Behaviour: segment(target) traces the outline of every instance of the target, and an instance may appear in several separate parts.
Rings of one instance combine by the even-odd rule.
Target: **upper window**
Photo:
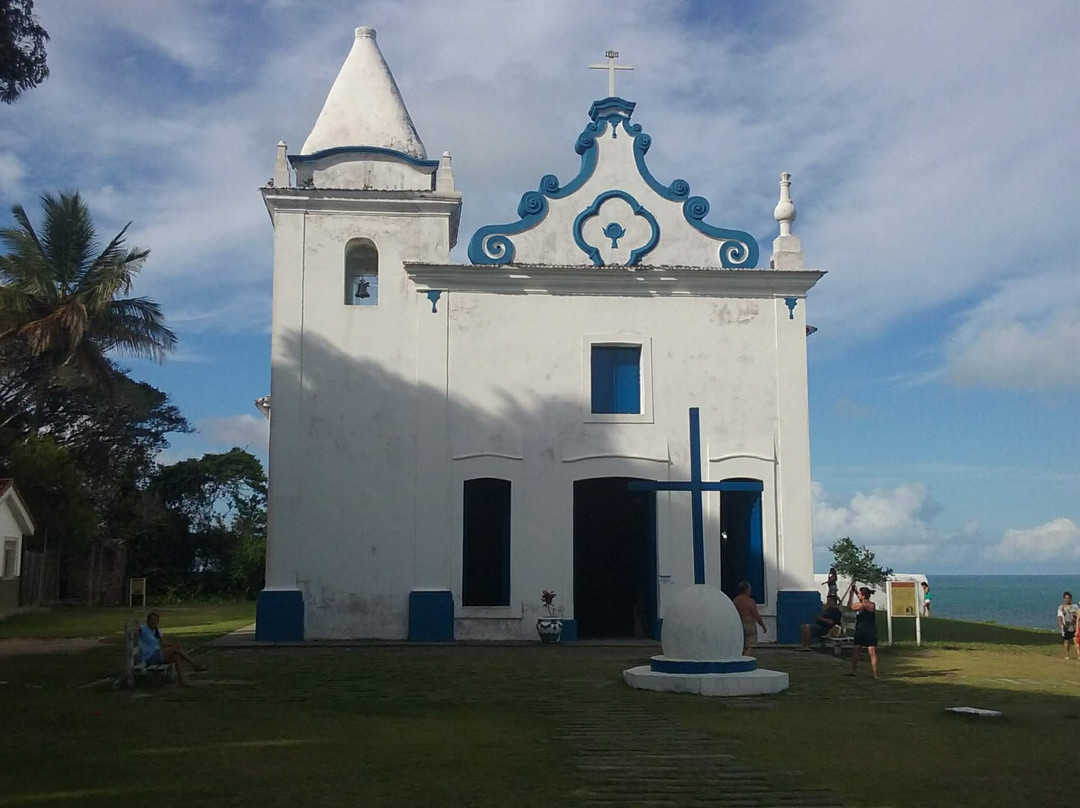
[[[640,414],[642,378],[641,369],[641,346],[605,345],[593,344],[591,351],[591,412],[597,414]]]
[[[349,244],[346,250],[345,263],[345,273],[344,300],[346,305],[373,306],[378,304],[378,251],[370,241],[358,241]]]

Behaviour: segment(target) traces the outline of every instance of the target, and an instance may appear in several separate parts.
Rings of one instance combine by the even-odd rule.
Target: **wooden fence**
[[[58,601],[60,594],[60,571],[57,554],[50,552],[36,552],[24,551],[22,561],[20,580],[20,606],[25,607],[32,607]]]

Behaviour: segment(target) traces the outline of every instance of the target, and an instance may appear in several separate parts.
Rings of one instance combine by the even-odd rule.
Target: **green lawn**
[[[41,611],[20,614],[0,620],[0,639],[47,639],[81,637],[122,637],[124,623],[128,621],[144,622],[148,611],[156,611],[160,614],[162,628],[171,634],[194,636],[203,635],[218,636],[255,621],[255,602],[240,602],[137,608],[115,607],[90,608],[79,606],[63,606]]]
[[[76,686],[116,672],[120,662],[117,628],[127,610],[53,613],[61,629],[39,614],[10,622],[23,636],[70,636],[79,620],[105,643],[79,654],[0,658],[0,711],[9,741],[0,746],[0,805],[117,805],[121,803],[267,805],[549,806],[582,804],[600,780],[583,765],[582,743],[607,743],[618,758],[674,743],[734,755],[777,789],[830,789],[851,806],[1073,805],[1073,768],[1059,765],[1080,727],[1080,663],[1064,663],[1051,635],[932,619],[923,625],[931,646],[882,649],[882,680],[871,681],[867,665],[856,680],[842,675],[848,666],[826,655],[765,648],[761,665],[790,672],[793,686],[781,696],[749,700],[723,700],[633,691],[621,683],[621,670],[644,661],[654,649],[627,647],[360,646],[321,648],[200,649],[212,668],[189,690],[147,684],[132,692]],[[251,605],[161,609],[163,629],[201,643],[209,634],[251,621]],[[740,780],[719,784],[709,769],[686,769],[686,793],[713,798]],[[959,718],[943,710],[955,704],[1001,709],[1006,718],[994,721]],[[3,620],[0,636],[12,636]]]

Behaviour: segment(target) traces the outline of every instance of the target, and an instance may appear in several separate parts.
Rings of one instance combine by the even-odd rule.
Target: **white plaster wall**
[[[449,253],[448,217],[330,211],[300,212],[278,210],[275,216],[275,278],[272,370],[271,473],[267,588],[301,589],[305,594],[306,634],[310,637],[404,637],[408,594],[421,574],[416,537],[420,528],[416,507],[422,436],[418,425],[430,417],[417,393],[416,311],[428,303],[417,294],[402,270],[402,261],[446,261]],[[379,250],[379,306],[344,306],[344,246],[354,238],[369,238]]]
[[[296,166],[297,185],[302,186],[310,177],[315,188],[330,189],[385,190],[396,191],[406,190],[421,191],[433,191],[435,169],[418,167],[387,155],[367,154],[363,160],[357,160],[355,154],[344,153],[323,158],[314,163],[301,163]]]
[[[16,568],[12,574],[5,570],[0,570],[5,577],[15,577],[20,574],[23,540],[22,530],[13,512],[9,497],[0,504],[0,565],[2,565],[4,542],[9,539],[16,539]]]
[[[374,177],[401,164],[346,160],[325,167],[310,202],[273,207],[275,250],[270,499],[267,588],[303,590],[307,637],[406,637],[408,592],[416,588],[447,588],[454,594],[458,638],[534,638],[541,589],[555,589],[562,615],[573,616],[573,481],[610,476],[689,480],[688,408],[700,407],[707,479],[741,476],[762,479],[767,591],[764,609],[773,639],[776,591],[812,588],[804,299],[790,313],[782,297],[670,295],[514,294],[444,291],[434,311],[403,270],[403,261],[445,265],[449,258],[449,213],[389,204],[365,194],[329,205],[319,182],[397,182],[392,175]],[[513,237],[519,263],[588,264],[570,235],[574,218],[598,193],[615,188],[629,191],[658,218],[662,238],[645,263],[718,267],[718,242],[693,229],[683,218],[682,203],[661,199],[642,181],[633,162],[632,138],[620,129],[618,138],[600,137],[598,170],[573,198],[550,201],[549,217],[536,229]],[[512,480],[511,605],[491,609],[461,608],[462,492],[463,480],[487,476]],[[589,412],[589,342],[642,342],[647,383],[642,415],[601,419]],[[691,496],[682,492],[657,495],[659,608],[692,581]],[[380,252],[379,306],[343,305],[344,245],[356,238],[370,239]],[[607,260],[620,263],[646,235],[615,199],[585,230]],[[719,495],[706,497],[707,583],[719,584]],[[618,251],[598,232],[611,218],[628,228]],[[707,221],[733,227],[717,210]]]
[[[556,589],[567,617],[573,613],[573,481],[598,476],[634,476],[655,479],[689,479],[688,407],[701,407],[702,433],[708,437],[709,479],[744,476],[762,479],[768,591],[764,612],[774,614],[776,590],[783,581],[777,527],[775,439],[780,421],[777,378],[775,307],[772,300],[489,295],[450,293],[440,303],[448,314],[450,396],[463,423],[449,422],[455,456],[469,459],[454,460],[455,528],[461,524],[460,481],[477,476],[497,476],[514,481],[511,598],[515,615],[521,605],[523,637],[531,635],[542,588]],[[594,334],[609,332],[652,341],[653,423],[591,423],[587,355],[580,346]],[[660,587],[660,601],[693,581],[689,494],[658,494],[658,573],[671,582]],[[707,581],[719,585],[719,495],[707,496]],[[460,595],[460,528],[453,531],[451,589]],[[734,452],[754,452],[771,460],[726,456]],[[528,497],[517,497],[519,482],[528,486]],[[796,327],[781,304],[787,327]],[[477,430],[478,423],[494,425],[490,431]]]
[[[417,587],[449,588],[455,596],[458,638],[533,638],[541,589],[555,589],[563,615],[573,615],[573,481],[604,476],[689,479],[688,407],[700,407],[708,479],[742,476],[762,479],[767,579],[766,615],[774,614],[776,591],[811,575],[809,545],[785,557],[785,534],[806,532],[796,503],[785,511],[777,501],[782,485],[809,487],[809,476],[784,475],[786,463],[802,468],[805,435],[784,440],[787,420],[805,430],[807,418],[785,412],[783,373],[800,374],[777,353],[784,334],[805,327],[773,298],[617,297],[443,293],[435,313],[400,269],[402,260],[435,260],[447,252],[444,221],[397,218],[288,214],[277,226],[304,267],[303,281],[276,284],[269,585],[304,590],[308,637],[406,637],[408,592]],[[464,480],[487,475],[512,481],[511,599],[508,608],[461,608],[461,493]],[[596,423],[590,411],[587,344],[610,335],[649,344],[652,384],[649,422]],[[663,492],[657,497],[658,547],[659,605],[692,580],[690,495]],[[342,306],[342,259],[347,241],[367,237],[380,249],[380,294],[378,307]],[[707,581],[719,584],[718,494],[706,501]],[[295,316],[278,315],[277,297],[303,300],[303,342],[297,345]],[[307,246],[297,254],[293,241],[302,234]]]

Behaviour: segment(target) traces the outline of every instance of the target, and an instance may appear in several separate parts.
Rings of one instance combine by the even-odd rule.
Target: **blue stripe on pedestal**
[[[408,640],[414,642],[454,641],[454,605],[452,593],[448,590],[413,590],[409,596],[409,627]]]
[[[304,640],[304,603],[302,591],[296,590],[263,590],[258,594],[256,614],[256,641],[271,642],[299,642]]]
[[[560,639],[561,642],[575,641],[578,640],[578,627],[576,619],[569,619],[563,618],[563,627]]]
[[[777,595],[776,615],[777,625],[777,642],[784,644],[793,644],[801,642],[801,624],[814,624],[814,618],[822,613],[822,596],[820,592],[810,591],[780,590]]]
[[[659,673],[696,674],[722,674],[744,672],[750,672],[757,669],[756,659],[748,658],[742,660],[726,661],[707,661],[666,659],[659,657],[653,657],[650,664],[651,671]]]

